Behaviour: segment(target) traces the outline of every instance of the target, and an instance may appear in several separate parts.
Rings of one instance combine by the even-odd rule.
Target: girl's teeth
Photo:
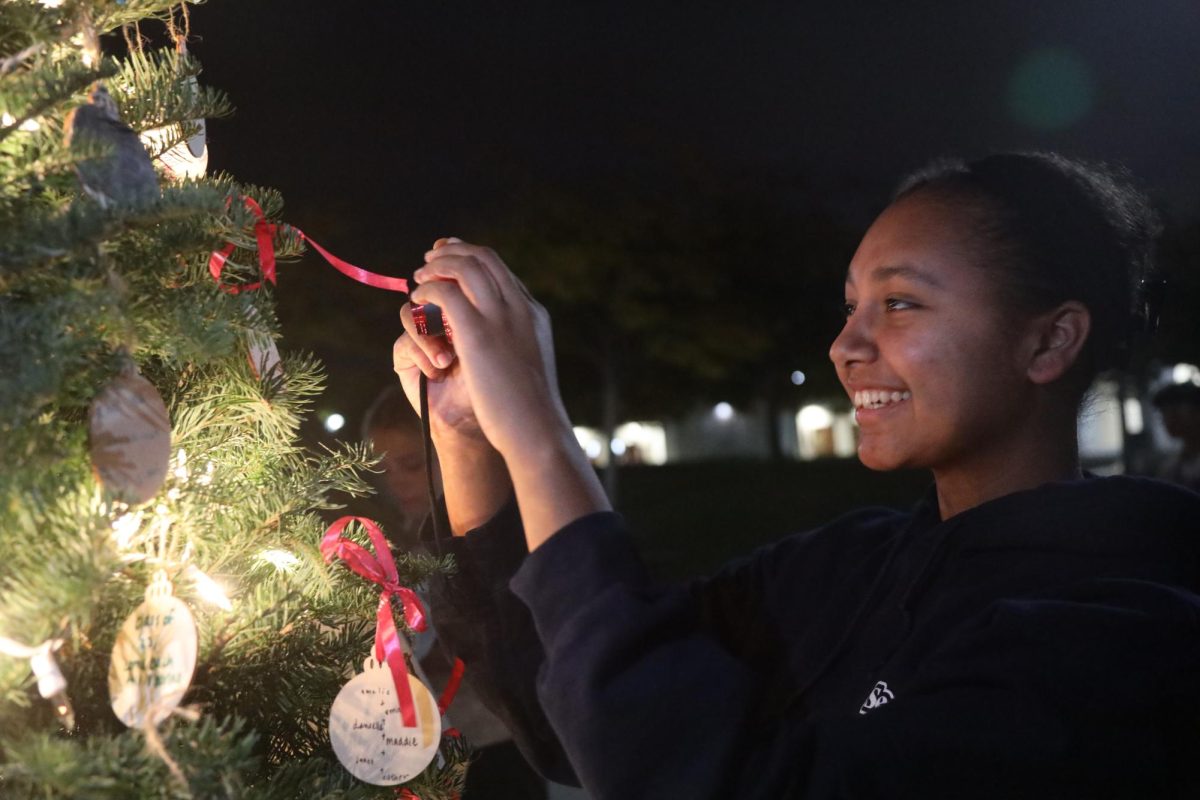
[[[855,406],[873,409],[883,407],[887,405],[909,399],[911,396],[911,392],[866,390],[856,392],[854,398]]]

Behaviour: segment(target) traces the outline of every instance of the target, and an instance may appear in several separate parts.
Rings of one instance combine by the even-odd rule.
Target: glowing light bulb
[[[267,549],[258,554],[257,559],[262,562],[274,566],[277,571],[284,572],[291,572],[300,564],[300,560],[298,556],[286,550],[280,549]]]
[[[124,550],[129,548],[131,543],[141,526],[142,517],[140,512],[126,512],[112,522],[112,529],[114,533],[114,542],[118,550]]]
[[[190,474],[187,464],[187,455],[185,449],[181,448],[177,451],[176,463],[177,465],[174,474],[176,478],[185,483],[189,480]]]
[[[198,595],[207,602],[226,611],[232,610],[232,604],[223,586],[193,565],[189,565],[185,572],[191,579]]]
[[[718,421],[725,422],[731,420],[734,415],[734,408],[727,402],[720,402],[714,406],[712,414]]]
[[[324,422],[324,426],[328,432],[334,433],[342,429],[345,424],[345,419],[343,415],[335,412],[328,415]]]

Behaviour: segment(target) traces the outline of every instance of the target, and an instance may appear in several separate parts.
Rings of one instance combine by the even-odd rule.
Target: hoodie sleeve
[[[441,645],[451,657],[461,658],[466,666],[465,680],[469,680],[486,707],[503,722],[527,761],[543,776],[564,785],[580,785],[536,696],[534,682],[545,658],[528,609],[511,591],[507,582],[528,554],[515,502],[509,502],[492,520],[463,537],[431,538],[433,551],[455,556],[456,573],[432,579],[430,585],[431,610]]]
[[[568,524],[532,554],[527,553],[516,503],[509,503],[492,521],[463,537],[441,540],[439,549],[457,556],[458,574],[434,582],[432,611],[442,642],[467,664],[467,673],[486,704],[512,729],[515,742],[537,770],[555,781],[584,786],[591,798],[712,797],[783,799],[808,774],[801,754],[813,751],[813,726],[783,718],[797,680],[776,629],[777,612],[794,617],[801,607],[811,619],[842,618],[827,602],[849,576],[832,579],[831,561],[861,563],[866,549],[888,538],[902,517],[883,509],[863,510],[819,531],[787,538],[725,568],[716,575],[684,586],[662,586],[649,578],[618,513],[591,514]],[[768,587],[786,582],[787,608],[776,608]],[[842,586],[848,602],[857,602],[859,592]],[[836,633],[839,625],[815,625]]]
[[[434,548],[456,556],[457,574],[431,583],[432,611],[443,646],[466,662],[467,674],[486,705],[508,725],[520,750],[539,772],[557,782],[586,786],[591,797],[666,796],[704,797],[728,771],[744,729],[768,683],[756,666],[783,662],[761,607],[762,558],[747,559],[727,567],[718,576],[683,587],[657,589],[647,576],[617,513],[596,513],[571,523],[529,556],[515,503],[508,504],[492,521],[462,537],[440,540]]]

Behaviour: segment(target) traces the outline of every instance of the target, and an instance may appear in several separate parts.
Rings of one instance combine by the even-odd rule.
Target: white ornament
[[[374,785],[391,786],[407,782],[422,772],[437,755],[441,733],[441,717],[431,693],[414,675],[407,675],[417,718],[417,727],[404,727],[392,675],[387,666],[369,657],[364,663],[364,670],[342,688],[331,709],[329,733],[333,749],[340,762],[355,778]]]
[[[268,334],[260,332],[251,328],[247,336],[248,358],[252,372],[260,380],[266,380],[282,376],[282,366],[280,354],[273,338]],[[251,326],[257,325],[261,318],[257,308],[248,305],[246,314]]]
[[[191,121],[198,128],[194,134],[164,151],[161,150],[166,143],[178,137],[180,133],[180,125],[171,125],[144,131],[140,137],[145,146],[153,152],[163,151],[154,159],[164,167],[167,177],[176,180],[193,179],[203,177],[206,172],[209,157],[206,141],[206,120],[201,118]],[[198,82],[194,76],[185,81],[183,91],[194,96],[199,92]]]
[[[172,594],[172,587],[164,572],[159,571],[146,589],[144,602],[125,620],[114,645],[108,678],[111,703],[114,713],[127,726],[140,727],[148,723],[156,725],[168,717],[180,703],[190,684],[196,663],[197,651],[197,631],[195,621],[188,607]]]

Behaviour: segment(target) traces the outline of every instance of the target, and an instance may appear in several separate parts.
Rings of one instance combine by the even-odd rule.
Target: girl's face
[[[375,428],[370,431],[370,438],[376,452],[382,455],[381,467],[387,490],[403,511],[410,516],[420,517],[429,511],[423,443],[420,432],[415,430],[388,428]]]
[[[1023,335],[1016,315],[1004,313],[991,279],[979,265],[969,241],[970,221],[966,211],[917,193],[890,206],[868,230],[849,266],[846,285],[847,320],[829,352],[840,379],[854,403],[860,431],[859,456],[865,465],[876,470],[916,467],[946,470],[994,460],[1012,441],[1033,403],[1017,351]]]

